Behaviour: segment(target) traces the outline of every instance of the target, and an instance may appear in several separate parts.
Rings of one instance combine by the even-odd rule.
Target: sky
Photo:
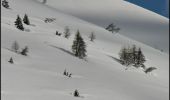
[[[125,0],[128,1],[137,5],[145,8],[157,13],[166,17],[169,18],[169,0]]]

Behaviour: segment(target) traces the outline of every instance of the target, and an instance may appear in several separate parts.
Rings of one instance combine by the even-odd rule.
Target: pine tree
[[[19,49],[19,43],[18,45],[17,41],[13,41],[15,42],[13,43],[11,48],[12,48],[13,51],[17,53]]]
[[[66,75],[67,73],[65,68],[63,75]]]
[[[122,48],[119,54],[121,62],[123,65],[126,64],[127,58],[127,50],[124,46],[124,48]]]
[[[24,23],[28,25],[30,25],[30,22],[28,17],[27,14],[25,14],[23,20]]]
[[[132,50],[132,61],[135,66],[136,66],[136,65],[137,61],[136,63],[137,55],[136,45],[133,45]]]
[[[12,64],[14,63],[13,60],[12,56],[8,62]]]
[[[8,1],[7,0],[3,0],[2,2],[2,6],[8,9],[9,7]]]
[[[137,52],[137,57],[136,61],[137,59],[136,63],[137,61],[137,66],[135,67],[138,67],[142,65],[143,65],[146,60],[145,61],[145,56],[143,54],[141,50],[141,48],[139,48],[139,50]]]
[[[70,36],[71,35],[69,27],[67,27],[69,26],[65,27],[64,32],[64,37],[68,39]]]
[[[86,56],[86,45],[83,39],[80,34],[79,30],[78,29],[76,36],[75,35],[75,40],[73,41],[72,50],[75,56],[81,58],[87,57]]]
[[[77,97],[79,97],[80,96],[78,90],[75,90],[74,92],[74,96]]]
[[[20,19],[19,15],[17,15],[17,18],[15,22],[15,26],[19,29],[23,31],[24,31],[24,29],[21,18]]]
[[[89,37],[91,39],[89,40],[93,42],[96,37],[94,33],[95,32],[92,32]]]
[[[27,56],[28,51],[28,47],[26,45],[24,49],[22,49],[21,54],[25,56]]]

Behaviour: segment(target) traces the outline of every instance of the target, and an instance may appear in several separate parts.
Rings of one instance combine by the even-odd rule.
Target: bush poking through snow
[[[9,5],[7,0],[3,0],[2,2],[2,6],[8,9],[9,9]]]
[[[113,23],[111,24],[106,27],[106,31],[107,30],[113,33],[118,33],[120,30],[121,29],[115,26],[117,25],[114,25]]]
[[[61,32],[60,34],[57,30],[56,32],[56,35],[61,36]]]
[[[28,51],[28,47],[26,45],[24,49],[22,49],[21,54],[25,56],[27,56]]]
[[[16,18],[15,24],[16,28],[18,28],[20,30],[24,31],[24,29],[21,18],[20,19],[19,15],[17,15],[17,20]]]
[[[30,22],[28,17],[27,14],[25,14],[23,20],[24,23],[28,25],[30,25]]]
[[[72,50],[75,56],[81,58],[82,60],[85,56],[86,58],[86,45],[83,39],[80,34],[79,30],[78,30],[75,37],[74,42],[73,40]]]
[[[13,60],[12,56],[8,62],[12,64],[14,63]]]
[[[150,67],[146,69],[145,72],[146,74],[150,72],[153,72],[151,71],[158,69],[155,67]]]
[[[75,96],[73,97],[80,97],[78,90],[77,89],[75,90],[73,95]]]
[[[12,50],[13,51],[17,53],[19,49],[19,43],[18,45],[17,41],[13,41],[15,42],[13,43],[11,48]]]
[[[67,72],[65,68],[63,75],[70,77],[72,76],[72,73]]]

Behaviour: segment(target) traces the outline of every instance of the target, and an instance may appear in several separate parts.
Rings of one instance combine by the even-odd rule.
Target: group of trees
[[[19,49],[19,43],[18,45],[17,41],[14,41],[11,47],[11,50],[16,53],[26,56],[29,54],[27,54],[29,50],[28,46],[25,46],[20,52]],[[12,64],[14,63],[13,58],[11,57],[8,62]]]
[[[146,62],[145,57],[142,51],[141,52],[141,48],[138,48],[138,50],[134,44],[132,47],[127,47],[129,48],[124,47],[122,48],[119,54],[121,63],[124,65],[129,66],[127,65],[132,65],[136,67],[145,67],[144,64],[145,60]]]
[[[136,46],[134,45],[131,47],[127,47],[129,48],[124,47],[122,48],[119,54],[120,58],[120,62],[122,65],[126,65],[127,66],[131,65],[137,68],[141,67],[143,68],[145,73],[148,74],[146,73],[153,72],[151,71],[158,69],[155,67],[150,67],[146,68],[146,66],[144,64],[146,61],[145,57],[141,49],[142,48],[136,48]]]
[[[71,35],[70,29],[67,25],[64,29],[64,37],[68,39]],[[94,32],[90,32],[92,33],[89,35],[90,42],[91,40],[93,43],[94,39],[96,39],[96,34],[95,36]],[[62,34],[55,34],[60,36]]]
[[[22,20],[18,14],[17,16],[17,20],[16,18],[15,24],[16,28],[18,28],[20,30],[24,31],[24,27],[22,23]],[[23,20],[23,21],[26,25],[30,25],[30,22],[28,17],[27,14],[25,14]]]
[[[28,47],[26,45],[20,52],[19,49],[19,43],[18,45],[17,41],[13,41],[15,42],[13,43],[11,48],[12,50],[13,51],[17,53],[20,53],[22,55],[27,56],[28,51]]]
[[[9,4],[7,0],[3,0],[2,2],[2,6],[8,9],[9,9]]]

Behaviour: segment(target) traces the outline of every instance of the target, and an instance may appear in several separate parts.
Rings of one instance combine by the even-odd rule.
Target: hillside
[[[16,1],[9,0],[10,9],[6,9],[1,6],[1,34],[2,38],[1,43],[1,96],[1,100],[76,100],[152,100],[169,100],[169,55],[140,42],[130,39],[122,34],[134,32],[135,30],[131,31],[136,22],[132,23],[127,27],[122,23],[132,20],[136,21],[138,20],[143,22],[142,28],[148,32],[150,28],[146,28],[144,24],[148,25],[148,22],[138,18],[139,14],[132,17],[130,13],[126,15],[127,20],[123,18],[115,21],[122,29],[121,33],[113,34],[107,31],[99,25],[95,25],[93,21],[88,20],[65,11],[69,10],[61,10],[62,7],[54,8],[53,5],[46,5],[49,3],[54,4],[62,4],[57,0],[54,2],[50,1],[45,5],[38,1],[34,0],[14,0]],[[112,58],[119,58],[118,54],[121,48],[126,45],[132,45],[134,44],[141,48],[147,60],[145,64],[148,67],[154,66],[158,69],[146,75],[141,68],[137,68],[131,67],[125,71],[125,67]],[[77,30],[79,30],[87,45],[87,56],[85,61],[72,55],[71,47]],[[153,23],[151,24],[160,22],[165,24],[159,26],[154,32],[158,30],[163,33],[167,30],[167,22],[165,18],[157,15],[153,18],[153,14],[150,12],[137,7],[134,11],[139,11]],[[27,31],[21,31],[16,28],[14,24],[18,14],[19,14],[22,19],[25,13],[28,14],[31,25],[23,24]],[[25,46],[29,46],[29,52],[27,57],[10,51],[13,41],[17,41],[20,47],[20,51]],[[65,26],[69,26],[71,32],[71,36],[68,40],[62,36],[55,35],[56,30],[63,33]],[[82,5],[78,5],[72,0],[67,1],[75,5],[71,7],[85,8],[89,9],[88,13],[90,13],[91,9]],[[96,38],[94,42],[89,41],[88,35],[92,32],[96,33]],[[78,98],[71,96],[75,89],[78,89],[82,98]],[[63,73],[65,69],[72,73],[72,78],[64,77]],[[129,8],[133,8],[134,6],[128,3],[124,3],[119,0],[115,0],[117,3],[126,5],[122,9],[126,6]],[[53,18],[57,19],[50,23],[45,23],[44,18]],[[14,64],[7,63],[11,56],[14,60]],[[111,0],[106,0],[106,3],[109,7]],[[120,14],[116,14],[115,18],[125,15]],[[135,27],[136,31],[142,32],[141,30]],[[129,9],[128,12],[134,12],[133,9]],[[64,0],[60,0],[65,4],[68,3]],[[89,3],[84,0],[84,4],[91,4]],[[101,16],[103,18],[107,18],[109,17]],[[150,31],[151,35],[154,31]],[[97,3],[97,0],[92,1]],[[120,11],[121,13],[121,9],[116,9]],[[79,4],[78,0],[75,1]],[[105,11],[98,11],[101,12],[107,12]],[[82,12],[80,8],[80,12]]]
[[[159,15],[155,13],[135,5],[130,3],[123,0],[107,0],[103,1],[93,0],[94,1],[86,0],[47,0],[46,6],[47,4],[51,7],[55,8],[59,11],[70,14],[77,17],[95,24],[97,25],[105,28],[108,24],[113,23],[114,23],[121,28],[120,34],[124,35],[131,38],[146,44],[159,50],[163,50],[164,52],[169,53],[169,19]],[[37,1],[41,1],[43,0],[39,0]]]

